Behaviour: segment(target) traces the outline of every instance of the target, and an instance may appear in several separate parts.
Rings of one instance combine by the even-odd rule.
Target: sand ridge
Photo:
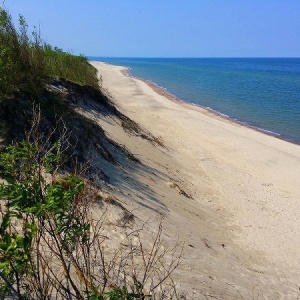
[[[177,101],[172,101],[141,80],[125,74],[126,68],[97,62],[92,62],[102,76],[102,86],[119,110],[164,142],[165,147],[157,147],[135,137],[131,137],[103,118],[98,120],[108,135],[124,145],[156,173],[160,172],[161,176],[135,174],[140,183],[151,187],[151,194],[138,194],[139,186],[130,190],[130,198],[146,204],[150,198],[158,203],[158,211],[164,215],[164,230],[171,239],[178,236],[186,242],[185,258],[182,265],[175,275],[180,289],[189,291],[189,299],[199,299],[213,296],[220,299],[252,299],[258,297],[269,299],[294,299],[299,296],[300,254],[300,224],[298,215],[300,210],[300,146],[287,142],[215,116],[201,108]],[[151,217],[154,211],[137,204],[135,210],[143,217]],[[172,179],[193,198],[185,197],[169,185]]]

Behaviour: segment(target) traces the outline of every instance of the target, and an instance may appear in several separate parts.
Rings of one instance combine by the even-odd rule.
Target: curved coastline
[[[198,104],[192,103],[185,100],[179,98],[173,94],[164,87],[161,86],[156,83],[151,81],[134,75],[130,73],[131,68],[126,66],[120,65],[113,65],[124,68],[121,72],[126,76],[128,76],[140,80],[144,82],[149,86],[156,92],[172,101],[176,102],[181,105],[185,107],[205,114],[209,116],[221,119],[221,120],[229,122],[233,124],[243,126],[262,133],[296,145],[300,145],[300,140],[296,140],[280,134],[266,129],[257,127],[229,116],[221,112],[209,107],[202,106]],[[108,65],[112,65],[105,62],[101,62]]]
[[[187,104],[171,96],[161,95],[145,82],[125,73],[129,69],[93,61],[93,64],[103,76],[103,87],[118,109],[154,136],[160,138],[166,147],[162,149],[140,139],[134,145],[131,141],[131,136],[125,133],[121,142],[146,164],[150,163],[163,169],[172,179],[177,178],[181,185],[194,199],[176,198],[161,177],[148,183],[151,190],[148,196],[162,202],[169,210],[165,217],[165,223],[168,227],[168,234],[174,233],[195,247],[189,249],[186,258],[188,273],[184,277],[181,269],[180,281],[193,278],[193,285],[201,286],[203,270],[211,274],[216,272],[223,281],[233,277],[233,285],[250,290],[257,284],[263,293],[269,296],[276,290],[282,295],[290,295],[291,300],[299,292],[297,278],[300,278],[299,254],[300,239],[294,238],[299,235],[300,229],[297,214],[300,208],[299,170],[300,166],[300,146],[296,145],[263,133],[216,115],[202,108]],[[114,134],[110,120],[104,120],[108,135]],[[141,187],[137,185],[130,195],[140,195],[138,191]],[[220,287],[220,294],[224,293],[224,288],[215,282],[214,290]],[[143,215],[147,212],[141,207]],[[283,284],[278,286],[279,281]]]

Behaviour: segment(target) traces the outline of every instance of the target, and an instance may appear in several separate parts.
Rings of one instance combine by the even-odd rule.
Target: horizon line
[[[85,55],[86,57],[103,58],[156,58],[160,59],[161,58],[166,59],[170,58],[171,59],[181,58],[192,59],[196,59],[224,58],[230,59],[231,58],[248,58],[246,59],[253,58],[280,58],[289,59],[287,58],[294,59],[300,59],[300,56],[197,56],[199,57],[195,56],[103,56],[89,55]]]

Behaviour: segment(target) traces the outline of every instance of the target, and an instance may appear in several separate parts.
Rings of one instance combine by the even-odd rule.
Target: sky
[[[300,57],[300,0],[90,0],[86,1],[72,0],[5,0],[5,6],[16,21],[19,13],[25,16],[31,30],[34,25],[40,27],[43,39],[52,45],[75,54],[83,54],[87,56],[112,57]]]

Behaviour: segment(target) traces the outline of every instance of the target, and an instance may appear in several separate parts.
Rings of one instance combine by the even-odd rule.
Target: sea
[[[102,61],[110,64],[128,67],[131,75],[144,79],[156,84],[169,93],[186,102],[203,107],[230,119],[294,143],[300,144],[300,58],[122,58],[90,57],[88,59]]]

